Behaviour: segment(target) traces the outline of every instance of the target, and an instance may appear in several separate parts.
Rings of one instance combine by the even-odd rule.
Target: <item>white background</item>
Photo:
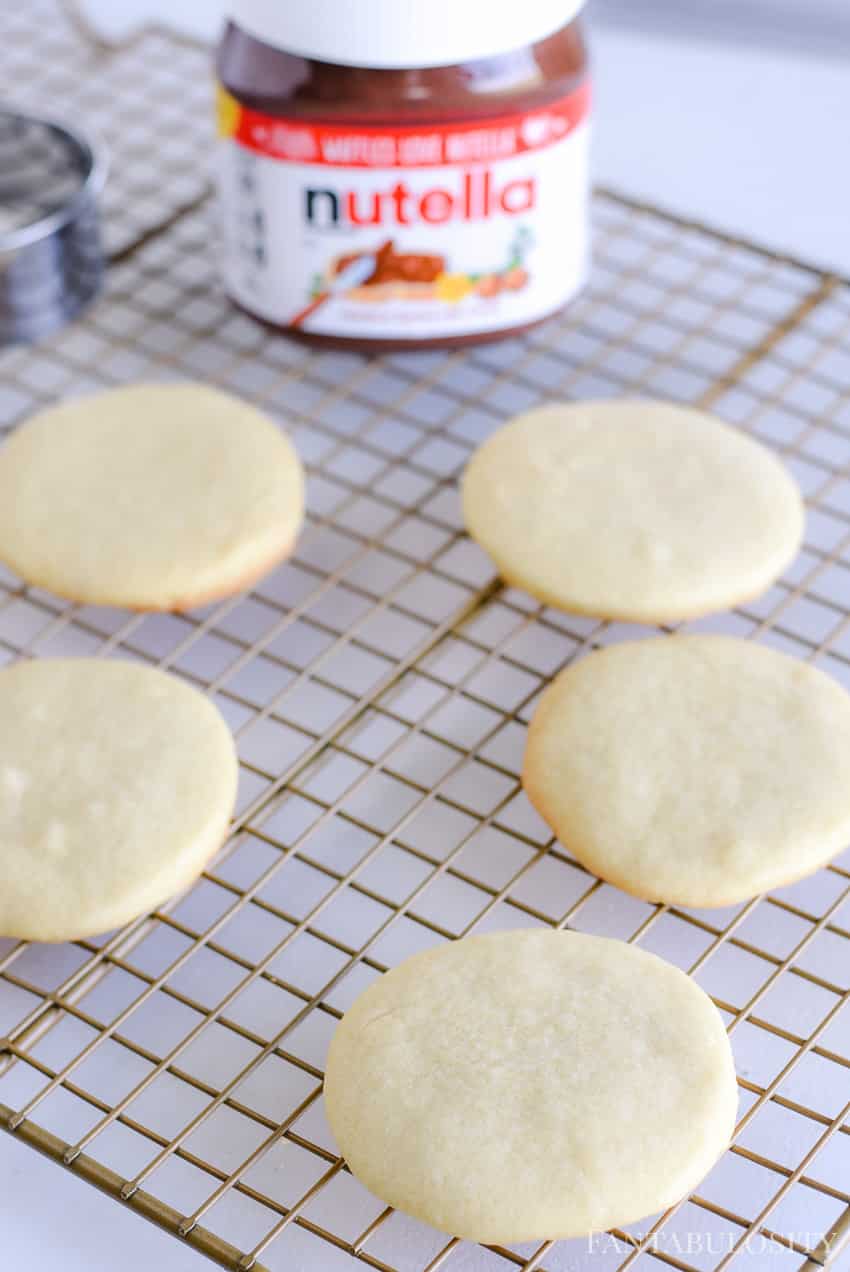
[[[847,123],[850,119],[850,9],[844,0],[602,0],[594,7],[598,84],[597,176],[603,183],[846,274],[850,273],[850,176],[844,153]]]

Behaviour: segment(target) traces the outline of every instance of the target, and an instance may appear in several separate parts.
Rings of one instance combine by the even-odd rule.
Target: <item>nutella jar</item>
[[[589,127],[590,91],[588,60],[578,18],[581,0],[232,0],[220,54],[218,173],[227,289],[237,303],[260,319],[317,343],[362,350],[432,348],[489,340],[525,330],[562,309],[582,288],[588,264]]]

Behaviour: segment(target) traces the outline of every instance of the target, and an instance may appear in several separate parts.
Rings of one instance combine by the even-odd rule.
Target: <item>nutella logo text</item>
[[[500,184],[491,168],[461,173],[455,186],[434,187],[423,191],[411,189],[405,180],[399,180],[388,188],[372,191],[360,189],[341,192],[329,187],[310,187],[304,191],[304,213],[308,224],[316,228],[409,226],[422,224],[437,226],[455,222],[486,220],[501,215],[512,217],[528,213],[536,208],[538,195],[537,182],[534,177],[516,179]]]

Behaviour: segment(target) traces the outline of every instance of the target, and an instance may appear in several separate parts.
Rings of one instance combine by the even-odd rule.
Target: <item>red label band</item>
[[[341,168],[425,168],[497,161],[550,148],[562,141],[588,117],[591,103],[591,85],[586,84],[569,96],[537,111],[462,124],[409,127],[366,128],[309,123],[272,117],[242,107],[231,133],[241,145],[257,153],[285,162]]]

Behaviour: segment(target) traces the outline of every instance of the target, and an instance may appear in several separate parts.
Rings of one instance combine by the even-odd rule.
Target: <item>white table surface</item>
[[[836,146],[836,127],[850,117],[850,75],[846,64],[825,50],[787,39],[706,39],[685,22],[678,37],[671,37],[658,22],[641,31],[634,22],[601,13],[595,32],[598,87],[597,176],[604,184],[850,274],[850,233],[846,214],[850,201],[850,178]],[[3,1267],[27,1266],[73,1272],[184,1272],[211,1266],[206,1260],[5,1135],[0,1137],[0,1247]],[[844,1272],[850,1268],[849,1253],[833,1265]],[[41,1205],[48,1192],[52,1204]]]
[[[763,45],[737,37],[735,25],[729,27],[730,41],[645,32],[603,17],[595,25],[598,95],[596,150],[597,177],[606,185],[841,273],[850,275],[850,235],[847,212],[850,201],[850,173],[836,145],[837,122],[850,120],[850,48],[845,59],[826,57],[807,47],[796,53],[786,37]],[[850,45],[850,14],[846,20],[846,41]]]
[[[212,1268],[213,1264],[90,1186],[5,1134],[0,1139],[0,1245],[3,1267],[29,1267],[45,1272],[149,1272],[192,1272]]]

